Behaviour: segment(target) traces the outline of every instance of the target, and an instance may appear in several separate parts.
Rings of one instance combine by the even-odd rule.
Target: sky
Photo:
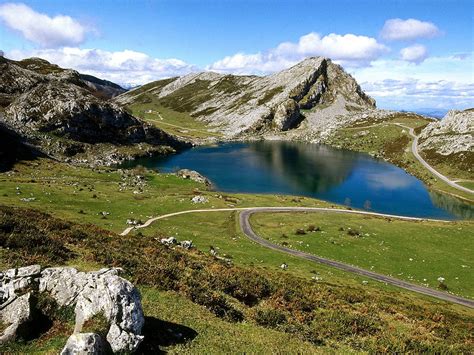
[[[437,0],[397,0],[330,0],[321,1],[293,0],[99,0],[49,0],[16,2],[0,0],[0,49],[6,57],[17,60],[34,56],[43,58],[59,65],[116,82],[127,87],[139,85],[158,79],[206,70],[225,73],[266,75],[289,67],[309,56],[325,56],[340,64],[353,75],[365,91],[376,99],[379,108],[413,110],[425,108],[445,110],[474,107],[474,27],[473,23],[474,5],[473,1]]]

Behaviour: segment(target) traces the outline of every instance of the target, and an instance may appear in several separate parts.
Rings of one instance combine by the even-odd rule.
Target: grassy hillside
[[[167,248],[156,241],[161,235],[150,237],[127,236],[122,237],[94,226],[72,223],[30,210],[0,207],[0,257],[2,267],[40,263],[44,265],[73,265],[85,270],[95,269],[101,266],[118,266],[124,268],[126,277],[136,284],[142,292],[146,321],[144,332],[146,339],[141,348],[142,352],[155,352],[159,349],[174,353],[185,353],[259,352],[263,353],[286,352],[318,353],[332,351],[348,353],[362,351],[377,352],[468,352],[472,345],[473,315],[472,310],[453,305],[437,304],[423,297],[345,280],[344,274],[336,273],[334,278],[316,282],[265,264],[249,267],[216,259],[198,250],[187,251],[179,248]],[[64,315],[61,319],[57,318],[38,338],[0,347],[0,352],[40,352],[53,353],[59,351],[72,328],[71,320]]]

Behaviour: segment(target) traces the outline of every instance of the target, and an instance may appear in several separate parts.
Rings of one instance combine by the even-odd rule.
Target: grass
[[[474,181],[458,181],[457,183],[460,185],[468,188],[474,190]]]
[[[434,189],[442,191],[467,200],[473,201],[472,194],[458,190],[450,186],[438,179],[425,168],[421,164],[414,156],[411,151],[412,138],[409,134],[407,129],[394,125],[395,123],[399,123],[409,127],[414,128],[416,133],[429,122],[421,116],[408,114],[397,114],[383,122],[369,118],[365,121],[359,122],[350,127],[338,130],[328,141],[329,144],[344,148],[368,153],[375,156],[381,157],[402,168],[411,174],[417,177]],[[426,160],[442,173],[454,180],[457,178],[468,178],[472,177],[472,173],[465,169],[456,168],[452,166],[448,168],[446,163],[438,163],[426,156]]]
[[[271,100],[273,99],[273,97],[281,93],[281,91],[282,93],[284,88],[282,86],[278,86],[265,92],[265,93],[262,98],[261,97],[258,101],[258,105],[263,105],[267,103]]]
[[[384,218],[317,212],[319,213],[289,213],[269,214],[265,213],[253,215],[251,221],[257,233],[275,243],[360,267],[433,288],[438,288],[438,277],[444,277],[450,292],[470,298],[474,296],[474,280],[471,276],[474,265],[471,258],[474,242],[468,237],[473,227],[473,222],[410,222]],[[316,225],[321,231],[310,231]]]
[[[146,353],[155,352],[159,349],[174,353],[220,353],[224,350],[243,352],[337,352],[467,352],[472,342],[473,310],[432,300],[382,285],[363,285],[342,273],[336,272],[333,277],[314,282],[299,274],[299,263],[287,260],[290,268],[287,272],[280,269],[274,263],[251,266],[239,265],[236,257],[232,258],[234,265],[230,265],[199,251],[165,247],[154,239],[164,235],[119,237],[94,226],[71,223],[33,211],[2,207],[0,225],[10,227],[8,231],[0,229],[0,241],[4,247],[3,237],[14,235],[25,240],[23,245],[11,246],[7,253],[17,254],[6,263],[25,264],[35,256],[27,252],[36,242],[27,231],[49,229],[45,239],[53,239],[63,247],[73,249],[74,253],[67,256],[70,266],[76,262],[124,267],[126,277],[142,290],[146,323],[144,331],[146,338],[141,350]],[[38,338],[27,342],[20,342],[0,348],[1,352],[30,352],[34,349],[41,352],[54,353],[60,349],[71,329],[60,328],[64,322],[55,324]],[[54,249],[48,246],[33,253],[56,265]],[[233,234],[234,219],[230,216],[220,231]],[[92,321],[91,329],[104,329],[104,321]],[[259,249],[263,255],[266,249],[254,247],[247,248],[250,254]],[[70,313],[59,312],[58,319]],[[213,234],[218,242],[219,234]]]
[[[226,194],[208,191],[205,185],[178,177],[173,174],[161,174],[143,169],[127,170],[122,172],[112,169],[97,169],[93,170],[59,163],[44,159],[16,164],[13,172],[0,174],[0,190],[1,202],[6,205],[35,208],[61,218],[82,223],[90,223],[115,232],[120,232],[127,227],[126,219],[146,220],[150,217],[177,211],[204,208],[243,207],[263,205],[268,206],[286,205],[291,206],[329,206],[330,204],[312,199],[287,196],[232,194]],[[206,196],[210,202],[204,205],[192,203],[191,198],[198,194]],[[29,202],[23,201],[23,199],[34,198]],[[103,217],[102,212],[110,213]],[[144,176],[139,180],[137,176]]]
[[[157,127],[162,129],[171,134],[190,139],[201,139],[213,137],[220,137],[221,134],[213,131],[214,127],[196,119],[186,112],[179,112],[165,106],[153,98],[151,103],[138,103],[130,105],[129,109],[133,115],[141,118]]]

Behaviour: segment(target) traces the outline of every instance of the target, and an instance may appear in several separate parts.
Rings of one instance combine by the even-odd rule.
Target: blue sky
[[[329,56],[345,67],[378,102],[378,106],[384,108],[413,109],[424,107],[444,109],[474,107],[473,48],[473,1],[335,1],[265,1],[261,0],[245,1],[189,1],[106,1],[54,1],[42,0],[16,2],[0,0],[0,48],[9,58],[18,59],[34,55],[42,57],[56,63],[127,85],[136,85],[157,79],[202,70],[211,70],[241,74],[265,74],[291,66],[306,56],[319,55]]]

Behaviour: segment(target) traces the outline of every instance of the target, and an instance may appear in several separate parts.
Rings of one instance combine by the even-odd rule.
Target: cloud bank
[[[383,54],[389,51],[387,47],[379,42],[374,38],[359,35],[349,34],[341,35],[333,33],[322,37],[317,33],[311,32],[299,38],[298,42],[285,42],[281,43],[276,47],[264,52],[260,52],[252,54],[238,53],[224,58],[215,62],[207,67],[206,69],[221,72],[229,72],[243,74],[265,74],[284,69],[310,56],[325,56],[330,58],[341,64],[355,67],[366,65]]]
[[[153,58],[144,53],[130,50],[118,51],[114,52],[95,49],[85,49],[65,47],[58,49],[40,49],[26,52],[20,51],[13,51],[8,53],[8,57],[18,60],[34,56],[39,57],[65,68],[71,68],[79,71],[83,73],[92,75],[115,82],[126,87],[137,86],[155,80],[168,77],[184,75],[194,71],[198,71],[197,67],[178,59],[161,59]]]
[[[77,21],[68,16],[60,15],[53,17],[35,11],[26,5],[17,3],[5,3],[0,6],[0,19],[9,28],[19,32],[28,40],[45,48],[51,48],[63,46],[71,46],[81,44],[85,39],[87,29]]]

